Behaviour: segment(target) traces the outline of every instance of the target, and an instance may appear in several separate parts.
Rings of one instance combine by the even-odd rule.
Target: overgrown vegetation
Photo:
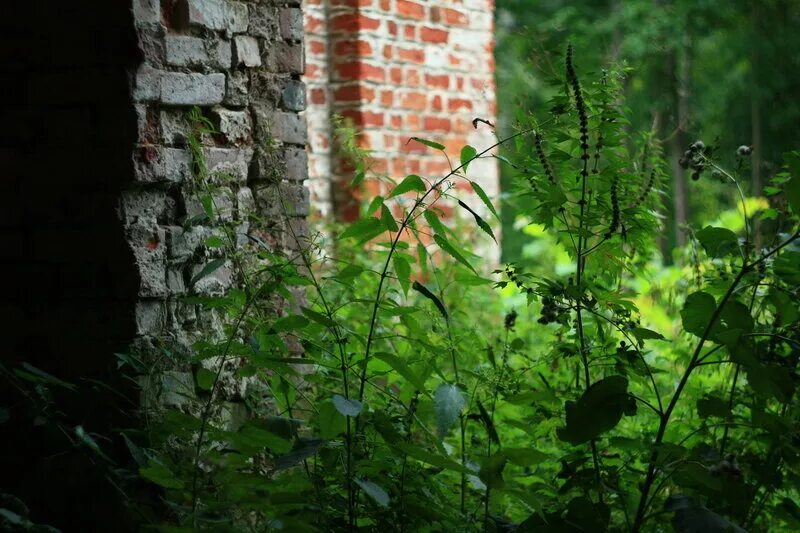
[[[619,94],[624,72],[612,69],[596,80],[585,80],[571,47],[566,55],[561,93],[548,104],[549,116],[529,116],[509,138],[497,141],[505,155],[463,147],[460,163],[440,179],[408,175],[387,194],[364,203],[361,219],[341,230],[333,246],[313,238],[293,256],[275,251],[254,234],[243,248],[236,225],[221,215],[215,199],[226,177],[209,174],[202,163],[201,143],[212,127],[195,111],[189,141],[194,153],[196,189],[206,221],[218,221],[219,234],[206,244],[218,254],[194,281],[229,263],[235,266],[241,286],[222,295],[190,300],[224,316],[225,331],[197,343],[190,354],[195,401],[173,409],[158,408],[157,397],[147,402],[146,432],[125,436],[139,475],[159,491],[160,499],[128,495],[144,527],[167,530],[304,531],[663,531],[670,522],[677,531],[796,530],[800,525],[797,487],[800,445],[796,389],[800,339],[797,290],[800,283],[800,153],[787,154],[786,167],[765,190],[767,198],[743,196],[737,172],[726,169],[702,140],[686,146],[685,165],[698,175],[697,190],[713,179],[736,191],[738,206],[695,227],[678,265],[662,266],[657,247],[665,170],[659,140],[653,131],[629,140]],[[516,175],[516,195],[527,216],[525,231],[533,266],[505,265],[491,275],[438,212],[440,203],[458,204],[475,228],[494,238],[497,210],[469,173],[471,161],[496,156]],[[262,394],[246,398],[252,417],[238,420],[226,412],[221,389],[242,380],[261,384]],[[13,374],[21,388],[59,387],[57,379],[28,371]],[[466,180],[494,219],[459,199],[455,181]],[[133,372],[153,372],[147,363],[124,357]],[[84,433],[83,443],[99,455],[104,445]],[[434,151],[445,149],[434,140],[413,138]]]

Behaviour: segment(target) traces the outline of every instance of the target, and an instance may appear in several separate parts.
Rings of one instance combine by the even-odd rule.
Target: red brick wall
[[[451,160],[457,162],[461,148],[467,143],[481,150],[495,141],[492,129],[481,123],[476,130],[471,122],[476,117],[496,121],[493,46],[493,0],[307,0],[305,7],[307,108],[306,112],[309,131],[309,174],[313,205],[325,216],[333,215],[346,220],[357,214],[347,186],[352,177],[331,147],[331,116],[339,115],[349,118],[361,132],[358,137],[360,145],[372,151],[372,171],[398,178],[414,173],[426,177],[441,176],[450,169],[441,153],[408,140],[413,135],[444,143]],[[469,178],[479,182],[491,197],[498,191],[498,169],[494,159],[477,161],[469,170]],[[458,197],[468,198],[472,190],[463,190]],[[479,200],[469,203],[479,211]]]

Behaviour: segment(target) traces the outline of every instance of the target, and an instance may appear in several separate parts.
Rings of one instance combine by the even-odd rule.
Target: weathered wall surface
[[[307,67],[310,182],[315,205],[324,213],[332,212],[346,221],[357,215],[357,205],[351,198],[346,185],[352,177],[341,164],[332,146],[330,118],[334,113],[349,118],[361,130],[360,145],[373,151],[373,171],[399,178],[411,173],[427,176],[440,176],[450,169],[442,155],[416,143],[406,143],[410,136],[421,136],[444,144],[451,159],[458,162],[460,149],[467,143],[481,150],[495,142],[491,129],[481,124],[475,129],[471,121],[476,117],[495,122],[493,0],[309,0],[305,9]],[[498,193],[498,170],[495,160],[483,160],[471,165],[470,174],[491,195]]]
[[[299,2],[244,2],[224,0],[133,0],[133,12],[144,60],[132,76],[132,93],[138,121],[135,155],[135,183],[124,192],[120,212],[140,275],[136,313],[137,334],[146,339],[167,335],[186,345],[204,329],[215,329],[214,315],[201,316],[195,306],[182,304],[179,298],[193,290],[201,294],[220,294],[238,281],[230,263],[190,288],[189,281],[215,254],[203,244],[214,232],[207,222],[192,222],[204,211],[191,188],[191,154],[186,145],[187,111],[198,105],[221,134],[204,138],[204,150],[209,172],[225,172],[235,179],[220,187],[215,202],[227,219],[237,221],[237,236],[245,246],[252,232],[280,250],[295,247],[291,234],[306,235],[305,217],[309,209],[308,193],[302,182],[306,179],[306,125],[300,113],[305,107],[305,87],[300,77],[304,69],[303,30]],[[262,227],[251,227],[251,212],[262,218]]]

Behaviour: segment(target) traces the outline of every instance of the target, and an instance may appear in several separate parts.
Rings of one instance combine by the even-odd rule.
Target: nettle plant
[[[700,274],[679,298],[681,328],[659,332],[642,325],[639,308],[651,296],[635,294],[636,281],[655,254],[662,164],[658,141],[648,134],[629,144],[620,104],[618,71],[606,72],[596,84],[582,86],[569,49],[562,95],[553,100],[550,116],[527,125],[483,152],[464,146],[460,163],[440,178],[405,177],[386,194],[366,201],[360,218],[340,232],[333,250],[312,238],[293,256],[275,251],[253,233],[243,248],[242,226],[220,215],[215,199],[223,181],[204,170],[201,140],[214,129],[196,112],[189,142],[195,156],[196,188],[205,223],[216,220],[219,234],[209,242],[218,255],[195,278],[195,282],[232,262],[241,286],[216,297],[194,297],[189,301],[224,315],[225,333],[197,342],[191,355],[198,403],[162,412],[150,428],[149,447],[136,450],[143,477],[161,486],[170,510],[162,522],[197,529],[321,531],[387,530],[408,531],[660,531],[668,514],[679,531],[724,530],[758,526],[766,515],[792,525],[797,518],[798,412],[795,397],[800,340],[798,327],[800,156],[794,156],[767,192],[789,200],[762,211],[757,247],[753,213],[745,213],[744,232],[709,226],[694,232],[697,254],[690,272]],[[569,252],[575,265],[569,276],[536,276],[507,264],[488,280],[436,208],[441,201],[457,202],[477,228],[494,238],[490,224],[451,187],[456,180],[466,180],[490,213],[497,214],[488,197],[468,173],[471,161],[496,156],[519,173],[518,198],[533,221],[546,227]],[[249,398],[252,416],[234,423],[224,417],[224,389],[239,380],[261,384],[262,398]],[[737,183],[737,177],[717,164],[704,145],[691,147],[692,169]],[[491,285],[523,294],[519,310],[504,309]],[[442,153],[445,147],[432,140],[411,139]],[[504,143],[517,146],[507,157],[493,154]]]

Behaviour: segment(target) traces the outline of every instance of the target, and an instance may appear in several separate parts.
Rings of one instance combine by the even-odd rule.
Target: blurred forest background
[[[695,184],[678,162],[687,146],[698,138],[716,148],[714,156],[730,169],[745,164],[751,180],[744,184],[746,196],[757,196],[781,163],[783,153],[797,148],[797,129],[800,124],[800,32],[800,3],[796,0],[734,1],[688,0],[543,0],[533,3],[529,0],[497,0],[497,84],[501,127],[507,134],[517,119],[516,113],[529,111],[541,118],[546,115],[545,103],[563,87],[550,82],[563,68],[563,54],[568,41],[575,46],[585,81],[600,79],[604,67],[616,63],[630,68],[624,87],[631,134],[652,129],[663,144],[665,158],[669,161],[670,182],[661,184],[666,219],[660,243],[665,262],[671,262],[671,249],[686,242],[685,222],[701,224],[707,215],[735,205],[735,190],[707,179]],[[522,246],[528,237],[512,229],[518,213],[513,204],[503,204],[503,261],[524,262]],[[743,145],[753,146],[749,159],[737,162],[736,149]],[[509,191],[513,169],[503,165],[502,190]]]

